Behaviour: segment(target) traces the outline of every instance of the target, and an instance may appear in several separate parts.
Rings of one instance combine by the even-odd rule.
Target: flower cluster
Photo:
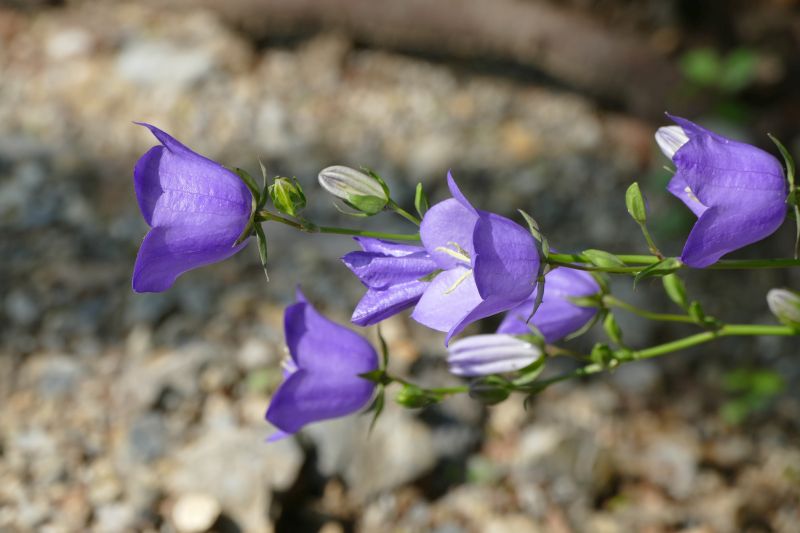
[[[787,212],[787,201],[795,192],[790,170],[788,180],[779,161],[761,149],[723,137],[682,118],[671,117],[677,125],[664,127],[656,132],[656,142],[677,168],[667,188],[698,217],[679,258],[663,259],[646,229],[646,205],[637,185],[629,189],[628,210],[645,234],[655,262],[631,266],[617,256],[593,249],[558,261],[533,220],[526,215],[527,228],[503,216],[478,209],[469,202],[448,172],[447,181],[451,197],[429,208],[420,184],[415,201],[420,220],[398,206],[378,174],[337,165],[319,173],[319,184],[360,217],[391,210],[420,225],[417,235],[397,235],[317,226],[299,215],[307,201],[298,180],[279,177],[261,190],[246,173],[233,171],[196,153],[154,126],[144,124],[160,142],[141,157],[134,168],[134,188],[142,214],[150,228],[140,247],[132,275],[135,292],[159,292],[168,289],[183,272],[230,257],[245,247],[250,236],[257,235],[262,262],[266,262],[266,244],[261,222],[280,222],[301,230],[354,235],[360,249],[346,254],[341,260],[367,289],[352,313],[352,324],[369,327],[412,307],[410,318],[427,327],[443,333],[451,373],[471,379],[470,394],[491,404],[535,379],[552,345],[587,329],[600,318],[610,339],[622,348],[621,333],[608,306],[615,302],[589,270],[667,276],[684,265],[706,268],[728,253],[769,236],[782,224]],[[378,393],[381,406],[383,387],[396,380],[404,384],[401,403],[422,407],[448,393],[438,389],[425,390],[391,377],[370,343],[360,335],[321,316],[298,289],[295,303],[285,309],[284,329],[289,355],[284,365],[284,379],[267,410],[266,419],[279,430],[269,440],[291,436],[309,423],[347,415],[363,409]],[[688,319],[706,327],[723,327],[686,298],[683,284],[674,277],[664,277],[667,295],[686,310]],[[799,328],[797,293],[777,289],[767,297],[772,311],[788,328]],[[503,317],[495,333],[450,340],[476,321],[496,315]],[[609,346],[597,344],[590,357],[598,369],[610,364],[615,356]],[[270,197],[276,212],[261,209]],[[506,377],[522,373],[521,381]]]

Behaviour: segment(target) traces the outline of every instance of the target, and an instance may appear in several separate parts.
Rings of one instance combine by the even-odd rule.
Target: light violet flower
[[[769,308],[779,321],[785,324],[796,328],[800,328],[800,293],[787,289],[777,288],[769,290],[766,297]]]
[[[352,322],[360,326],[367,326],[375,324],[417,303],[429,283],[419,280],[435,271],[438,266],[423,247],[380,240],[372,238],[356,237],[363,250],[346,254],[342,259],[345,264],[361,281],[367,288],[367,292],[358,303],[352,315]]]
[[[530,321],[541,333],[547,343],[554,343],[580,329],[591,320],[597,312],[596,308],[579,306],[571,302],[570,298],[593,296],[600,291],[600,287],[589,273],[564,267],[560,267],[546,274],[542,302]],[[497,333],[514,334],[532,333],[526,321],[533,310],[538,286],[531,297],[521,304],[508,312],[498,328]]]
[[[656,140],[663,153],[675,163],[676,172],[666,189],[682,201],[698,218],[686,242],[680,258],[687,265],[698,268],[706,267],[716,262],[724,255],[769,236],[780,227],[787,213],[786,199],[788,188],[781,164],[775,157],[756,147],[729,139],[701,127],[684,118],[669,116],[678,126],[661,127],[656,134]]]
[[[135,262],[132,283],[134,292],[161,292],[172,286],[178,276],[191,269],[226,259],[246,247],[246,241],[235,245],[250,220],[253,201],[251,192],[238,176],[221,165],[194,152],[163,131],[149,124],[141,124],[149,129],[161,144],[150,149],[137,162],[134,169],[134,188],[142,215],[151,228],[143,240]]]
[[[448,348],[447,360],[450,372],[457,376],[472,377],[517,371],[533,363],[543,356],[541,349],[535,345],[510,335],[502,334],[486,334],[466,337],[453,342]]]
[[[378,369],[378,358],[374,349],[366,339],[345,327],[328,320],[306,301],[302,293],[298,290],[296,303],[286,308],[284,316],[285,339],[290,356],[284,364],[284,381],[274,395],[266,413],[266,419],[280,430],[269,439],[276,440],[295,433],[306,425],[317,421],[345,416],[363,408],[372,399],[375,384],[358,375]]]
[[[515,307],[527,299],[535,287],[539,272],[540,260],[535,242],[529,231],[507,218],[491,213],[475,209],[459,190],[452,176],[448,173],[448,184],[453,197],[431,207],[422,220],[420,234],[423,246],[441,271],[427,285],[411,316],[417,321],[433,329],[447,332],[446,343],[470,323]]]

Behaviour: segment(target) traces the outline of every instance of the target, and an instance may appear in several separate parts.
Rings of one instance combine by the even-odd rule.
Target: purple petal
[[[485,300],[491,297],[508,301],[521,301],[528,297],[534,289],[538,275],[540,262],[534,239],[529,232],[509,219],[492,213],[482,212],[474,230],[473,239],[475,254],[473,261],[475,280],[480,294]]]
[[[404,255],[399,257],[370,252],[352,252],[345,255],[342,260],[345,264],[360,280],[365,286],[376,289],[386,289],[394,285],[417,280],[433,272],[437,268],[436,264],[425,251]]]
[[[465,197],[458,187],[450,171],[448,171],[447,179],[448,187],[454,199],[455,199],[465,208],[473,213],[477,215],[478,212]]]
[[[354,237],[361,247],[364,252],[369,252],[396,257],[399,257],[420,252],[425,252],[425,248],[418,245],[412,245],[404,243],[400,243],[373,238],[365,237]]]
[[[691,267],[703,268],[715,263],[725,254],[767,237],[779,228],[785,217],[786,208],[782,198],[779,204],[776,197],[773,201],[756,196],[751,199],[747,208],[736,209],[713,206],[706,210],[700,217],[690,233],[681,255],[681,260]]]
[[[454,243],[463,249],[471,258],[474,254],[473,244],[473,232],[479,216],[473,211],[467,208],[455,199],[449,199],[432,206],[423,218],[420,228],[420,237],[425,248],[440,268],[444,270],[448,270],[457,266],[465,266],[465,263],[438,249],[447,248],[455,251]]]
[[[667,187],[667,190],[682,201],[698,218],[707,209],[694,194],[683,176],[677,173],[670,181]]]
[[[429,284],[428,282],[411,281],[405,283],[401,283],[382,290],[370,288],[360,300],[353,313],[351,320],[354,324],[364,327],[376,324],[416,304]]]
[[[594,295],[601,289],[589,273],[566,268],[559,268],[547,274],[545,280],[543,301],[530,323],[540,331],[548,343],[556,342],[581,328],[594,317],[597,309],[578,306],[570,302],[567,298]],[[533,310],[538,287],[531,296],[521,304],[507,312],[496,333],[519,334],[531,333],[526,321]]]
[[[448,345],[451,338],[459,333],[473,322],[508,310],[519,304],[521,300],[510,300],[496,296],[492,296],[482,301],[457,323],[452,326],[448,332],[445,339],[445,345]]]
[[[418,322],[432,329],[446,332],[460,323],[462,319],[481,303],[482,299],[479,294],[472,275],[466,267],[460,266],[440,273],[431,281],[417,304],[411,317]]]
[[[235,254],[246,246],[246,241],[237,246],[232,246],[243,230],[246,223],[227,217],[206,216],[197,218],[210,223],[206,225],[177,225],[152,228],[145,237],[139,250],[134,267],[132,285],[134,292],[160,292],[166,290],[173,285],[177,277],[188,270],[223,260]]]

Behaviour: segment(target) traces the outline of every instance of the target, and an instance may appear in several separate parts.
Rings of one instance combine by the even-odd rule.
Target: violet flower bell
[[[161,144],[150,149],[139,159],[134,168],[134,188],[142,215],[151,228],[141,244],[134,267],[132,285],[134,292],[162,292],[171,287],[178,276],[189,270],[226,259],[246,247],[246,242],[235,244],[249,223],[253,207],[253,196],[243,181],[235,174],[218,163],[196,153],[153,125],[139,123],[151,131]]]
[[[542,334],[546,343],[554,343],[579,330],[597,314],[597,308],[579,306],[572,302],[571,298],[587,297],[595,295],[601,291],[600,286],[588,272],[562,267],[560,267],[546,274],[542,302],[529,322]],[[521,304],[508,312],[498,328],[496,333],[522,335],[531,333],[531,329],[526,322],[534,308],[538,287],[533,294]]]
[[[373,325],[417,303],[429,283],[421,280],[437,269],[437,264],[423,247],[363,237],[354,238],[361,246],[363,250],[346,254],[342,259],[345,264],[359,279],[367,287],[367,291],[357,305],[352,316],[352,322],[360,326]]]
[[[378,355],[366,339],[345,327],[328,320],[312,307],[298,289],[296,303],[286,308],[284,315],[285,338],[290,357],[284,362],[284,381],[274,395],[266,413],[266,419],[280,430],[268,439],[274,441],[295,433],[308,424],[351,414],[363,408],[372,399],[375,383],[358,376],[378,369]]]
[[[708,267],[726,254],[767,237],[778,229],[786,216],[788,188],[781,163],[769,153],[753,146],[726,138],[679,117],[669,116],[678,125],[659,128],[655,136],[658,144],[664,154],[674,162],[677,170],[666,189],[681,200],[698,218],[686,242],[680,258],[683,263],[696,268]]]
[[[453,198],[441,202],[428,209],[421,223],[420,234],[423,246],[440,271],[427,285],[411,316],[422,324],[436,330],[447,332],[445,344],[470,323],[515,307],[527,299],[535,287],[540,268],[540,260],[535,241],[529,231],[509,219],[496,214],[475,209],[459,190],[452,176],[448,173],[448,184]]]

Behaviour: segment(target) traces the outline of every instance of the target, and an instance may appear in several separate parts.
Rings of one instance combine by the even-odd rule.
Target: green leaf
[[[261,191],[253,177],[245,170],[240,168],[234,168],[234,172],[239,176],[248,188],[252,194],[258,205],[261,195]]]
[[[795,175],[796,169],[794,160],[788,150],[783,143],[770,133],[768,133],[768,136],[776,146],[781,154],[785,164],[787,173],[786,177],[789,184],[790,193],[795,190]]]
[[[684,54],[680,61],[680,66],[684,76],[691,82],[704,87],[711,87],[717,84],[722,67],[719,55],[714,49],[708,48],[697,48]]]
[[[580,254],[585,257],[589,262],[596,266],[604,268],[614,268],[627,266],[622,260],[616,256],[606,251],[595,249],[587,249]]]
[[[688,302],[686,290],[684,283],[680,277],[674,272],[663,277],[662,280],[665,292],[672,301],[680,307],[684,309],[688,309]]]
[[[672,273],[680,269],[682,266],[680,259],[675,257],[666,258],[649,266],[638,273],[634,278],[634,289],[639,281],[652,277],[662,277]]]
[[[717,84],[723,90],[730,93],[735,93],[744,89],[754,81],[756,75],[758,64],[758,55],[754,52],[745,48],[740,48],[729,53],[722,63],[720,75]]]
[[[423,218],[429,207],[429,204],[427,196],[424,191],[422,183],[421,182],[417,184],[415,194],[415,200],[414,202],[415,208],[420,217]]]
[[[622,331],[615,318],[612,312],[608,312],[603,322],[603,327],[610,340],[619,345],[623,345],[622,341],[623,337]]]
[[[260,259],[265,276],[269,283],[269,278],[267,270],[267,242],[262,226],[259,224],[255,224],[254,229],[256,233],[258,245],[258,250]]]
[[[382,364],[381,368],[384,372],[388,366],[389,358],[389,354],[388,345],[382,333],[380,324],[376,325],[377,334],[381,351]]]
[[[689,316],[697,323],[703,325],[707,317],[701,305],[698,301],[693,301],[689,304],[688,311]]]
[[[639,224],[644,224],[647,218],[646,205],[644,198],[640,190],[638,183],[634,181],[628,188],[625,197],[626,205],[629,215]]]

